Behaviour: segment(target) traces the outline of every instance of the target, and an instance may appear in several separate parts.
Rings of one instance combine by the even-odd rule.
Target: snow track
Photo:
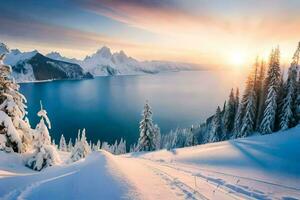
[[[224,142],[179,149],[175,149],[171,151],[164,150],[153,152],[141,152],[116,156],[104,151],[94,152],[85,159],[69,165],[50,167],[40,172],[34,172],[24,167],[20,155],[0,152],[0,199],[8,200],[37,199],[49,200],[72,199],[78,200],[85,199],[131,199],[154,200],[160,199],[167,200],[185,199],[190,200],[234,200],[247,199],[252,200],[256,199],[263,200],[295,200],[300,199],[300,164],[298,159],[300,155],[300,125],[288,132]]]

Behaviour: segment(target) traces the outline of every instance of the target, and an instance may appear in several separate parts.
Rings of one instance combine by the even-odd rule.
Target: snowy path
[[[293,200],[300,199],[300,126],[290,130],[291,131],[256,137],[252,137],[230,141],[172,150],[172,151],[163,150],[154,152],[141,152],[116,156],[104,151],[94,152],[85,159],[69,165],[51,167],[39,172],[35,172],[23,166],[20,154],[7,154],[0,151],[0,199],[8,200],[19,199],[44,199],[73,199],[77,200],[94,199],[130,199],[153,200],[161,199],[166,200],[186,199],[213,200],[249,199],[270,200]]]
[[[95,152],[88,157],[84,162],[80,162],[67,166],[50,168],[40,173],[35,173],[9,177],[2,177],[0,180],[0,199],[16,199],[20,200],[25,199],[41,199],[45,200],[47,199],[51,200],[56,199],[99,199],[100,196],[103,199],[132,199],[135,193],[130,193],[132,190],[127,182],[122,179],[118,173],[111,164],[105,155],[105,153],[99,152]]]
[[[217,187],[216,185],[199,178],[191,174],[177,168],[168,166],[163,163],[144,159],[142,158],[135,158],[117,157],[113,159],[115,159],[117,164],[121,170],[126,171],[126,176],[132,183],[136,188],[142,199],[198,199],[202,200],[211,199],[220,199],[224,200],[231,199],[244,199],[239,196]]]

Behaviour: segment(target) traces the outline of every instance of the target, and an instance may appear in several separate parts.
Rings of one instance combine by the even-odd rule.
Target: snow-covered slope
[[[251,137],[247,138],[168,151],[164,150],[150,153],[137,153],[115,156],[105,152],[95,152],[89,155],[86,159],[70,165],[65,165],[48,168],[40,173],[33,172],[25,168],[17,155],[0,152],[0,198],[5,199],[136,199],[269,199],[280,199],[289,200],[300,199],[300,126],[289,130],[268,135]]]
[[[126,171],[125,167],[129,162],[142,164],[139,167],[148,168],[163,179],[167,185],[183,195],[187,198],[194,195],[198,199],[267,199],[300,199],[300,124],[298,127],[285,131],[263,136],[257,136],[241,139],[211,144],[201,145],[193,147],[178,149],[171,151],[164,150],[151,153],[137,153],[126,155],[119,159],[119,163],[123,163],[124,171]],[[135,172],[139,170],[133,163],[130,168],[131,173],[126,174],[133,180],[137,180],[134,176]]]
[[[156,73],[168,71],[193,70],[200,69],[198,65],[183,63],[179,63],[164,61],[145,61],[141,62],[133,58],[126,55],[124,51],[112,53],[108,47],[104,46],[95,53],[90,56],[88,56],[83,60],[71,59],[61,56],[59,53],[55,52],[45,55],[48,57],[53,59],[76,63],[80,65],[87,71],[91,73],[96,76],[105,75],[124,75],[135,74],[152,73]]]
[[[42,55],[36,50],[29,52],[22,52],[17,49],[12,49],[14,50],[9,51],[4,59],[4,63],[8,65],[12,66],[13,71],[12,75],[17,82],[23,82],[43,80],[64,79],[75,79],[89,78],[93,77],[88,73],[88,74],[77,64],[66,62],[59,60],[51,59]]]

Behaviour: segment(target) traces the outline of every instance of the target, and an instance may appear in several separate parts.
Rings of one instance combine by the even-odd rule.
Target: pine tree
[[[155,146],[155,150],[159,150],[161,145],[161,134],[160,129],[157,124],[154,126],[154,135],[153,133],[154,137],[153,139]]]
[[[59,149],[62,151],[67,151],[67,146],[66,141],[62,133],[60,140],[59,147]]]
[[[25,117],[26,113],[26,100],[24,96],[19,92],[19,85],[15,83],[15,81],[10,78],[12,70],[10,66],[3,64],[3,60],[5,56],[9,51],[5,44],[0,43],[0,100],[0,150],[5,150],[8,152],[14,151],[15,152],[24,152],[30,148],[32,142],[31,129],[28,121]]]
[[[260,86],[258,86],[258,80],[257,82],[259,64],[258,62],[258,58],[257,58],[253,68],[253,70],[250,74],[249,81],[248,79],[247,86],[247,94],[245,95],[246,99],[245,97],[246,102],[244,103],[245,105],[245,114],[244,114],[240,132],[239,133],[238,137],[246,137],[250,135],[255,129],[255,125],[257,114],[256,116],[256,111],[257,111],[256,107],[258,103],[257,99],[257,95],[259,91]]]
[[[46,110],[43,109],[42,105],[41,103],[41,108],[39,112],[38,111],[38,116],[41,118],[39,123],[37,125],[34,132],[34,147],[35,151],[32,155],[28,160],[26,164],[29,167],[35,170],[39,171],[46,167],[54,165],[60,162],[60,159],[55,147],[51,144],[51,138],[49,133],[48,128],[51,129],[51,124],[49,118],[48,118]]]
[[[242,111],[243,113],[242,108],[243,106],[241,102],[240,102],[238,106],[238,108],[235,116],[233,134],[233,138],[238,138],[240,134],[240,128],[241,130],[243,116],[241,115],[243,114]]]
[[[239,88],[236,88],[235,99],[235,112],[236,110],[235,117],[239,106]]]
[[[100,140],[98,140],[96,146],[96,151],[100,150],[101,148],[101,144]]]
[[[77,142],[76,142],[72,152],[71,151],[70,161],[72,161],[74,162],[86,157],[91,151],[91,150],[86,138],[86,133],[85,129],[83,129],[81,135],[81,139],[80,136],[80,129],[78,132]]]
[[[67,150],[68,152],[72,152],[73,148],[72,139],[70,138],[67,146]]]
[[[230,137],[229,133],[230,134],[234,127],[234,122],[236,110],[236,100],[235,98],[233,89],[232,88],[229,97],[229,99],[225,109],[224,118],[224,131],[226,135],[225,139],[229,139]]]
[[[295,117],[295,109],[296,93],[297,73],[297,71],[295,67],[293,66],[291,66],[289,70],[289,72],[287,82],[287,91],[286,95],[283,100],[282,111],[281,110],[280,120],[280,124],[281,130],[285,130],[293,126],[296,120]]]
[[[247,104],[245,111],[245,115],[243,119],[241,130],[239,133],[239,137],[246,137],[250,135],[254,130],[255,120],[256,102],[256,98],[254,88],[253,89],[248,97]]]
[[[256,93],[257,99],[257,111],[256,124],[256,128],[254,129],[258,130],[261,122],[264,109],[265,93],[264,81],[265,79],[265,62],[262,60],[260,64],[260,68],[259,73],[257,79],[257,89]]]
[[[297,124],[297,96],[300,96],[300,92],[297,88],[297,80],[298,72],[297,72],[299,61],[300,55],[300,41],[297,48],[297,49],[293,57],[293,60],[289,69],[288,77],[286,87],[286,94],[283,100],[282,109],[280,117],[280,126],[281,130],[285,130]]]
[[[143,117],[140,123],[140,136],[138,142],[137,150],[135,151],[152,151],[156,149],[156,146],[154,140],[154,133],[155,135],[154,125],[152,119],[152,112],[151,108],[147,102],[144,107],[144,110],[142,115]]]
[[[279,48],[276,48],[272,53],[270,57],[269,67],[267,77],[266,79],[268,84],[267,85],[267,90],[268,92],[265,104],[265,108],[263,118],[261,124],[260,129],[263,134],[268,134],[274,131],[275,119],[277,110],[277,106],[278,90],[280,78],[280,55]]]
[[[223,136],[221,115],[221,111],[219,105],[214,116],[213,120],[213,124],[210,136],[210,142],[216,142],[221,141],[224,139],[222,138]]]

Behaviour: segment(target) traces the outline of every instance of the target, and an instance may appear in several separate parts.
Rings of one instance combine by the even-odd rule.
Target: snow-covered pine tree
[[[285,130],[297,124],[297,94],[298,96],[300,91],[297,90],[297,69],[299,64],[300,52],[300,41],[297,48],[297,49],[293,57],[293,60],[289,69],[288,77],[286,85],[286,95],[283,100],[282,108],[280,118],[280,126],[281,130]]]
[[[96,146],[96,151],[100,150],[101,148],[101,144],[100,140],[98,140]]]
[[[106,142],[102,142],[101,149],[106,151],[110,152],[110,148],[111,149],[109,144]]]
[[[239,136],[242,123],[243,116],[241,115],[243,114],[242,109],[243,106],[241,102],[240,102],[238,106],[238,108],[235,116],[234,125],[233,134],[232,138],[238,138]]]
[[[41,104],[41,108],[37,115],[41,118],[34,131],[34,147],[35,151],[32,155],[28,160],[26,164],[29,167],[35,170],[39,171],[46,167],[54,165],[60,162],[60,159],[55,147],[51,143],[51,138],[49,133],[48,128],[51,129],[51,124],[49,118],[48,118],[46,110],[43,109],[42,102]]]
[[[257,88],[256,92],[257,100],[257,110],[256,125],[255,129],[258,130],[260,125],[264,109],[265,93],[264,81],[265,79],[265,64],[264,60],[261,60],[260,65],[259,73],[257,77]]]
[[[229,97],[228,102],[225,109],[224,118],[224,127],[225,139],[229,139],[231,137],[230,133],[231,133],[234,127],[234,122],[236,110],[236,100],[234,94],[233,88],[232,87]]]
[[[67,147],[67,151],[70,152],[74,149],[73,148],[72,140],[70,137]]]
[[[260,130],[263,134],[268,134],[273,132],[275,123],[275,119],[277,110],[277,106],[278,90],[280,78],[280,52],[278,46],[272,53],[270,57],[269,67],[266,80],[267,80],[267,90],[268,92],[265,104],[265,108],[263,118],[261,123]]]
[[[291,66],[289,70],[287,82],[286,87],[286,91],[287,89],[286,95],[283,100],[282,105],[281,113],[280,118],[280,126],[281,130],[285,130],[291,127],[295,124],[296,119],[295,118],[295,109],[296,93],[297,73],[296,67],[292,66]]]
[[[245,110],[245,114],[243,120],[241,129],[238,137],[246,137],[250,135],[254,130],[255,120],[256,102],[256,98],[254,88],[253,89],[248,97],[247,105]]]
[[[155,150],[159,150],[161,146],[161,134],[159,126],[156,124],[155,123],[154,130],[154,138],[153,138],[155,146]]]
[[[236,113],[235,111],[235,116],[236,116],[240,101],[239,100],[239,88],[236,88],[235,97],[235,109]]]
[[[257,100],[257,94],[259,90],[259,86],[257,86],[258,69],[259,67],[258,58],[257,58],[253,68],[253,72],[251,73],[247,83],[247,94],[245,95],[246,99],[245,105],[246,105],[245,109],[245,113],[243,119],[241,129],[239,133],[238,137],[246,137],[250,135],[255,129],[256,115],[256,107],[258,103]]]
[[[295,113],[296,123],[298,123],[299,125],[300,121],[300,79],[298,74],[298,80],[296,86],[296,98],[295,109]]]
[[[126,152],[126,140],[122,140],[124,139],[122,137],[118,145],[116,154],[118,155],[121,154],[125,154]]]
[[[155,133],[154,126],[152,118],[152,111],[150,105],[147,103],[146,102],[142,115],[142,119],[140,123],[140,136],[138,141],[138,145],[136,151],[152,151],[156,149],[156,146],[154,140],[154,135]]]
[[[63,134],[62,133],[60,140],[59,147],[60,151],[67,151],[67,146],[65,138]]]
[[[90,139],[89,144],[90,149],[92,149],[92,143]]]
[[[111,152],[113,154],[119,154],[118,146],[118,142],[116,138],[115,142],[111,147],[110,153]]]
[[[77,141],[71,153],[70,160],[74,162],[86,157],[91,151],[89,144],[87,142],[86,137],[86,133],[85,129],[83,129],[81,135],[81,139],[80,136],[80,129],[78,132],[78,136]]]
[[[24,96],[19,92],[19,85],[11,78],[11,74],[12,70],[10,66],[3,64],[3,60],[6,54],[10,51],[4,43],[0,43],[0,150],[5,150],[8,152],[14,151],[15,152],[24,152],[29,149],[32,143],[31,130],[28,120],[26,118],[26,100]]]
[[[246,113],[245,113],[247,105],[248,100],[251,93],[253,89],[254,81],[255,76],[256,78],[256,72],[254,69],[254,74],[252,70],[251,72],[247,78],[245,90],[236,112],[234,123],[233,134],[232,138],[237,138],[241,135],[240,132],[243,125],[243,120]]]
[[[222,122],[221,115],[221,111],[219,105],[214,116],[213,120],[212,129],[210,135],[210,142],[216,142],[221,141],[223,140],[222,136],[223,138]]]

